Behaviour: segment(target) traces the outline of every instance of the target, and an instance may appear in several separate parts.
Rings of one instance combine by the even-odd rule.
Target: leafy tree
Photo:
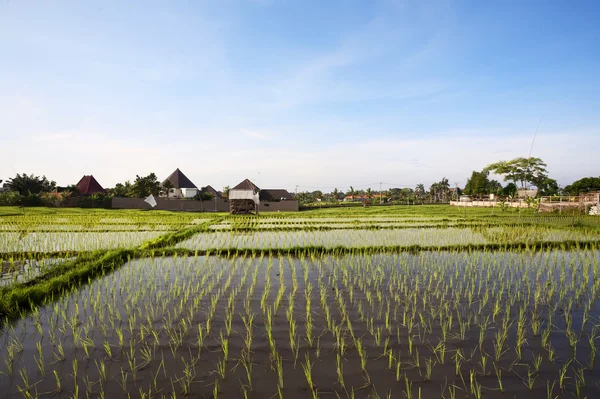
[[[214,199],[214,195],[212,193],[205,191],[199,191],[194,198],[194,199],[202,201],[209,201]]]
[[[514,182],[510,182],[502,189],[501,193],[503,196],[512,197],[516,196],[518,189]]]
[[[224,198],[228,198],[229,192],[230,190],[230,186],[228,185],[223,187],[222,194]]]
[[[56,183],[53,181],[49,181],[45,176],[39,177],[40,176],[28,175],[24,173],[23,175],[18,174],[13,178],[8,180],[6,187],[10,190],[19,192],[20,195],[37,194],[45,192],[50,192],[56,188]]]
[[[162,183],[161,188],[161,193],[168,197],[174,187],[173,183],[169,180],[166,180]]]
[[[318,190],[311,192],[311,194],[313,199],[321,199],[323,198],[323,194],[322,191]]]
[[[132,186],[132,193],[134,197],[141,198],[149,196],[151,194],[156,196],[160,193],[161,187],[160,183],[154,173],[150,173],[148,176],[142,177],[136,174],[136,178]]]
[[[490,172],[485,170],[480,172],[473,171],[470,178],[468,178],[464,189],[464,193],[468,195],[481,195],[489,193],[489,186],[490,182],[488,178]]]
[[[542,181],[536,185],[539,191],[540,195],[547,196],[558,195],[560,191],[558,184],[555,180],[547,177]]]
[[[471,177],[468,179],[464,189],[464,193],[468,195],[475,195],[473,196],[488,194],[495,194],[499,193],[503,186],[498,181],[494,180],[489,180],[489,171],[484,170],[480,172],[473,171]]]
[[[299,192],[296,197],[300,204],[304,204],[313,202],[313,198],[310,192]]]
[[[430,192],[432,201],[437,202],[443,202],[447,199],[449,192],[449,183],[448,179],[444,177],[440,182],[433,183],[430,188]]]
[[[494,179],[489,181],[488,190],[490,194],[501,194],[501,193],[503,189],[502,184],[496,180],[495,181]]]
[[[125,181],[124,185],[121,183],[117,183],[113,189],[108,190],[110,194],[111,194],[115,197],[131,197],[132,195],[132,185],[130,181]]]
[[[369,189],[368,187],[366,191],[366,195],[368,198],[372,198],[373,194],[372,195],[372,190],[369,186]]]
[[[526,189],[530,184],[541,190],[547,182],[548,177],[545,163],[539,158],[534,157],[526,158],[521,157],[508,161],[502,161],[488,165],[483,171],[490,171],[496,174],[504,176],[504,181],[511,181],[522,189]]]
[[[80,192],[76,185],[70,185],[66,187],[66,191],[64,192],[70,193],[70,195],[76,196],[80,195]]]
[[[600,176],[598,177],[585,177],[574,182],[570,185],[567,185],[564,189],[565,192],[571,195],[577,195],[581,193],[591,192],[596,191],[600,191]]]

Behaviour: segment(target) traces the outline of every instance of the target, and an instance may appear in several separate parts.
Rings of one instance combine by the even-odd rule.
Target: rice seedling
[[[596,358],[600,256],[595,243],[566,242],[565,238],[596,238],[595,227],[572,230],[559,219],[523,219],[527,224],[480,218],[467,221],[479,225],[455,227],[457,220],[436,219],[435,223],[391,216],[365,217],[346,228],[344,218],[332,217],[326,222],[317,217],[297,223],[285,215],[277,218],[209,217],[192,226],[193,215],[185,215],[173,230],[140,244],[123,241],[123,249],[97,253],[85,252],[87,248],[102,248],[106,242],[86,244],[38,274],[26,286],[15,280],[0,290],[0,299],[12,320],[0,334],[5,349],[0,367],[0,385],[9,397],[47,392],[104,397],[105,392],[123,391],[123,396],[156,397],[192,393],[207,397],[230,396],[282,397],[295,388],[294,372],[303,373],[312,397],[330,394],[320,386],[336,386],[344,397],[378,396],[384,392],[391,397],[435,397],[462,396],[495,398],[507,391],[516,396],[555,397],[557,387],[561,397],[595,397],[597,392],[588,375],[598,372]],[[105,223],[89,216],[90,226],[104,224],[121,233],[137,233],[132,226],[170,224],[169,217],[145,215]],[[213,231],[208,227],[222,222],[234,226],[228,231]],[[77,231],[57,231],[66,236],[87,232],[84,227]],[[22,236],[27,241],[42,230],[33,230]],[[56,284],[46,295],[36,290]],[[546,239],[555,246],[539,245],[536,240]],[[96,382],[88,376],[90,368],[97,374]],[[11,379],[13,368],[24,375]],[[335,366],[335,373],[320,372]],[[494,388],[485,382],[492,375]],[[52,248],[50,241],[38,249]],[[259,311],[263,322],[255,323]],[[214,384],[205,380],[212,373]]]

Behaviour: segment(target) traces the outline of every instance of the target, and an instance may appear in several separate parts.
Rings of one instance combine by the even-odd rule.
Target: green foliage
[[[564,190],[567,193],[571,195],[577,195],[581,193],[591,192],[596,191],[600,191],[600,176],[598,177],[585,177],[580,179],[565,187]]]
[[[44,192],[50,192],[56,188],[56,184],[54,181],[50,181],[44,176],[40,177],[23,173],[24,174],[17,174],[14,178],[7,180],[6,186],[9,190],[16,191],[21,195],[34,194],[38,194]]]
[[[17,192],[13,191],[9,191],[7,192],[0,192],[0,206],[16,206],[20,205],[22,200],[22,196]]]
[[[489,171],[485,170],[479,172],[473,171],[471,177],[467,181],[465,186],[464,193],[468,195],[475,195],[498,194],[502,192],[502,185],[498,181],[494,180],[489,180]]]
[[[161,188],[161,194],[162,194],[168,197],[174,187],[173,183],[169,180],[166,180],[162,183]]]
[[[518,189],[515,183],[511,182],[509,182],[502,190],[501,195],[508,197],[515,197],[517,194]]]
[[[539,188],[543,187],[548,178],[547,174],[546,165],[540,158],[532,157],[528,158],[521,157],[508,161],[502,161],[488,165],[484,170],[484,171],[493,173],[504,176],[504,181],[511,181],[520,186],[520,188],[527,188],[529,184],[531,184]]]
[[[229,192],[230,190],[230,186],[228,185],[223,187],[222,194],[224,198],[228,198]]]
[[[133,194],[132,189],[132,185],[130,181],[125,181],[125,184],[117,183],[113,189],[110,189],[107,191],[115,197],[132,197]]]
[[[131,191],[132,196],[138,198],[142,198],[152,195],[158,196],[161,190],[161,186],[159,181],[154,173],[150,173],[148,176],[142,177],[136,174],[136,178],[132,186]]]
[[[449,200],[450,188],[449,182],[447,178],[443,177],[441,181],[432,184],[430,188],[430,195],[432,202],[445,202]]]
[[[204,191],[199,191],[194,197],[195,200],[204,201],[209,201],[214,199],[214,195],[212,193]]]

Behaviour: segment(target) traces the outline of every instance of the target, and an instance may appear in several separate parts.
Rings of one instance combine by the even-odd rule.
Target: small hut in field
[[[245,179],[240,183],[231,189],[230,189],[228,197],[230,206],[230,214],[248,214],[253,213],[258,214],[259,206],[260,202],[259,197],[260,189],[253,183],[249,179]]]
[[[92,175],[84,175],[76,185],[79,195],[83,196],[87,196],[95,194],[103,194],[107,192],[98,182]]]

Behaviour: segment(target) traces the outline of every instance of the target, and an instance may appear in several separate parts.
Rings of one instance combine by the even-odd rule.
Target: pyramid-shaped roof
[[[78,190],[80,195],[90,195],[100,193],[104,193],[106,192],[103,188],[92,175],[84,175],[81,179],[76,186]]]
[[[211,185],[207,185],[209,186],[203,187],[200,191],[203,193],[208,193],[218,198],[222,197],[222,193],[213,188]]]
[[[192,183],[178,168],[162,183],[163,187],[166,181],[170,181],[173,186],[173,188],[177,189],[190,188],[198,188],[194,183]]]
[[[230,189],[233,190],[246,190],[256,192],[261,190],[253,183],[248,179],[245,179],[237,185],[234,187]]]

